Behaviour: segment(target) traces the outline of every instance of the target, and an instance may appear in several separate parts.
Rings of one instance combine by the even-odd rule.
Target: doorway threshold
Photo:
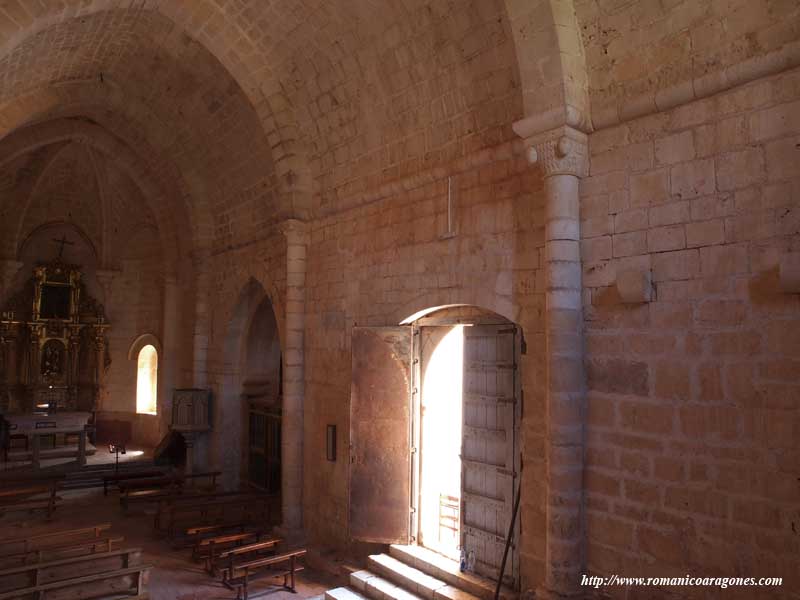
[[[458,562],[427,548],[417,545],[390,545],[390,555],[416,568],[430,576],[441,580],[451,585],[467,592],[483,600],[493,600],[496,586],[496,582],[476,574],[461,571]],[[500,592],[500,600],[515,600],[520,595],[506,586],[502,586]]]

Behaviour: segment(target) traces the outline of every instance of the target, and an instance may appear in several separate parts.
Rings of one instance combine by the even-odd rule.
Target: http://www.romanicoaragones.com
[[[760,578],[750,577],[699,577],[688,575],[680,577],[625,577],[614,574],[609,576],[600,576],[583,574],[581,578],[581,585],[598,589],[603,587],[620,586],[701,586],[725,589],[733,587],[777,587],[782,585],[782,578],[776,577],[764,577]]]

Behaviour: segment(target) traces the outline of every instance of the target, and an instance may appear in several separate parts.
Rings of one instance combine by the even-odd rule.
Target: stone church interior
[[[311,598],[315,600],[800,599],[800,2],[782,0],[5,0],[0,12],[0,599],[50,600]]]

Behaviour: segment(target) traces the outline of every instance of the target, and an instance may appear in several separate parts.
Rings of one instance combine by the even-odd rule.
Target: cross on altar
[[[74,242],[71,242],[67,240],[65,234],[64,236],[63,234],[62,239],[54,239],[52,240],[53,242],[61,244],[58,256],[59,259],[62,258],[63,252],[65,245],[70,245],[70,246],[74,245]]]

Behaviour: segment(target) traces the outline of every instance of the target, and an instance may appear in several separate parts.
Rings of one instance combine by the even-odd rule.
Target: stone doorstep
[[[391,555],[379,554],[368,556],[367,568],[350,573],[348,587],[336,588],[325,593],[325,600],[493,600],[495,584],[491,581],[472,574],[461,573],[456,562],[419,546],[392,546],[390,550]],[[502,600],[513,600],[518,596],[504,587],[501,593]]]
[[[472,573],[461,572],[457,562],[421,546],[409,545],[390,545],[390,552],[391,557],[450,585],[465,591],[483,600],[493,600],[496,586],[495,582]],[[503,585],[500,592],[500,600],[513,600],[518,597],[517,593]]]
[[[325,600],[367,600],[363,595],[347,587],[340,587],[325,591],[324,596]]]
[[[368,567],[371,571],[387,578],[399,586],[427,600],[434,600],[436,596],[436,591],[448,585],[448,584],[386,554],[368,556]]]
[[[368,560],[369,570],[351,575],[351,584],[364,593],[375,600],[479,600],[476,596],[448,584],[385,554],[370,556]]]

